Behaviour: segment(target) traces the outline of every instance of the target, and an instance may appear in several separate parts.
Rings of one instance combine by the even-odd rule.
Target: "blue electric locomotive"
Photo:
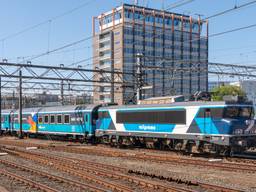
[[[210,102],[178,102],[170,104],[144,105],[118,106],[103,107],[98,110],[99,116],[97,123],[96,137],[103,137],[105,141],[112,143],[124,144],[135,144],[165,147],[178,150],[184,149],[190,151],[194,149],[198,151],[216,151],[224,153],[230,150],[230,146],[235,146],[232,150],[243,150],[250,145],[254,145],[255,139],[254,137],[255,129],[253,118],[253,107],[251,103],[246,103]]]

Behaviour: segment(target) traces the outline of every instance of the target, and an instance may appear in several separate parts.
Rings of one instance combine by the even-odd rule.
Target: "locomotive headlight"
[[[239,142],[238,140],[238,145],[241,146],[245,145],[244,144],[244,142],[240,140]]]
[[[245,123],[246,125],[250,125],[251,124],[253,120],[246,120]]]

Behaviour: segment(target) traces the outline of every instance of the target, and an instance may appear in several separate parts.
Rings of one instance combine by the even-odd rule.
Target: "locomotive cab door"
[[[203,124],[204,129],[204,133],[206,134],[210,134],[211,126],[211,122],[210,124],[211,120],[211,110],[210,108],[206,108],[204,111],[204,126]]]
[[[221,118],[218,118],[218,114],[216,113],[216,109],[214,113],[214,109],[208,108],[206,108],[204,114],[204,133],[207,134],[218,134],[219,132],[217,127],[220,125],[218,125]]]

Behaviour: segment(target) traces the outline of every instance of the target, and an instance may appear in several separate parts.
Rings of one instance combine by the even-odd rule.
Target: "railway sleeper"
[[[48,178],[53,180],[58,181],[62,183],[67,183],[71,185],[75,185],[75,186],[80,188],[85,189],[87,190],[88,188],[93,189],[93,190],[98,192],[105,191],[105,190],[91,185],[82,183],[77,181],[75,181],[68,179],[55,175],[50,174],[46,172],[41,171],[34,169],[33,168],[20,165],[15,164],[11,162],[4,160],[0,160],[0,162],[9,166],[11,166],[19,169],[25,171],[37,174]]]
[[[151,174],[146,172],[142,172],[137,170],[129,170],[128,173],[132,174],[141,175],[147,177],[155,178],[160,180],[164,180],[170,182],[176,182],[178,184],[185,184],[189,186],[198,186],[205,189],[211,189],[215,191],[226,192],[240,192],[240,190],[229,188],[228,188],[221,186],[204,183],[195,181],[192,181],[169,177],[167,177],[160,175]]]
[[[13,179],[20,182],[30,186],[34,188],[39,189],[45,192],[58,192],[58,190],[56,190],[47,186],[46,185],[35,182],[29,179],[26,179],[20,176],[10,172],[6,171],[0,170],[0,174]]]
[[[155,189],[159,189],[168,190],[168,186],[161,185],[161,184],[150,181],[147,181],[142,179],[129,176],[122,174],[117,173],[111,174],[103,170],[90,170],[86,169],[86,171],[90,171],[91,173],[98,174],[104,176],[113,177],[111,178],[121,179],[140,185],[144,187],[147,187]],[[20,155],[25,158],[28,158],[32,160],[53,166],[58,169],[69,173],[74,175],[82,177],[82,178],[91,179],[90,177],[84,175],[83,169],[80,167],[68,166],[67,164],[63,163],[65,165],[61,165],[60,161],[53,163],[48,161],[42,157],[35,157],[38,154],[32,154],[33,157],[34,155],[34,158],[28,157],[28,155],[23,154],[25,155],[20,154],[23,152],[16,152],[17,155]],[[81,171],[74,171],[74,167],[75,169],[79,169]],[[26,154],[30,154],[30,152],[25,152]],[[105,183],[99,182],[97,183],[101,184],[103,184]],[[109,185],[106,186],[110,187]]]

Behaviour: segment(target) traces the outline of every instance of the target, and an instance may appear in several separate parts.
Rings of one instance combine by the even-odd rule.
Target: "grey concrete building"
[[[93,64],[94,68],[106,70],[119,70],[123,72],[132,72],[135,74],[137,69],[136,64],[136,54],[142,54],[143,76],[144,85],[152,88],[143,90],[143,98],[171,95],[181,95],[188,96],[197,91],[207,91],[208,85],[208,21],[193,18],[189,16],[160,10],[126,4],[123,5],[93,18]],[[126,104],[134,99],[134,93],[136,93],[136,87],[116,86],[112,90],[114,94],[112,101],[122,104]],[[95,83],[94,103],[111,102],[111,84],[102,83]],[[132,82],[135,84],[136,80],[135,75],[123,74],[121,80],[125,82]],[[110,79],[121,79],[116,75],[108,74]],[[101,77],[96,74],[94,80],[100,81]],[[157,67],[161,70],[152,70],[153,67]]]

